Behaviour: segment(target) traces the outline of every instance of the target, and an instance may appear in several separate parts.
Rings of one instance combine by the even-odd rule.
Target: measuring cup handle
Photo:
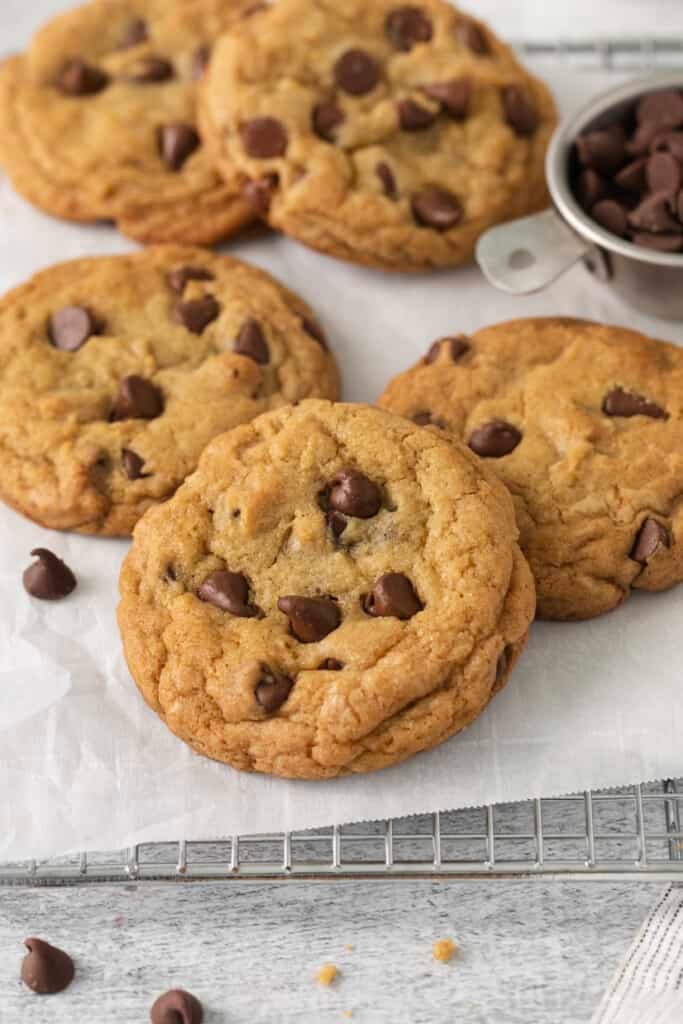
[[[553,207],[540,213],[491,228],[480,237],[476,249],[477,262],[490,283],[499,289],[512,294],[526,294],[538,291],[549,285],[578,261],[595,251],[595,247],[581,238],[567,225]]]

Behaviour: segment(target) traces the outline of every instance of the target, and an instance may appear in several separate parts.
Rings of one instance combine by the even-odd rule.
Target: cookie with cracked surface
[[[77,221],[114,220],[122,232],[143,243],[209,244],[226,237],[254,218],[234,174],[216,172],[198,135],[196,110],[199,85],[214,39],[249,7],[248,0],[97,0],[53,19],[36,34],[26,54],[9,59],[0,69],[0,161],[17,190],[35,205],[56,216]]]
[[[166,505],[149,511],[135,529],[134,543],[121,571],[119,621],[129,668],[145,699],[175,733],[202,754],[242,769],[313,779],[375,770],[438,744],[471,723],[504,684],[523,647],[536,602],[531,575],[518,546],[512,501],[493,473],[466,449],[378,409],[310,400],[265,415],[212,441],[197,469]]]
[[[623,328],[564,318],[517,320],[480,330],[470,338],[459,336],[436,341],[419,364],[391,382],[378,402],[383,408],[443,429],[468,444],[504,481],[514,497],[523,549],[536,576],[540,617],[565,620],[592,618],[617,607],[634,589],[660,591],[683,579],[683,350]]]
[[[196,467],[201,451],[213,437],[272,408],[307,397],[337,397],[338,373],[321,330],[306,305],[263,272],[238,261],[200,249],[165,245],[129,255],[84,259],[48,268],[0,300],[0,498],[46,527],[104,535],[127,535],[148,506],[166,500]]]
[[[200,122],[218,165],[229,176],[237,165],[249,183],[247,191],[260,212],[275,227],[313,247],[337,257],[382,268],[408,271],[470,261],[477,238],[490,225],[542,208],[547,202],[543,156],[557,116],[548,88],[525,72],[508,48],[483,24],[471,20],[443,0],[420,0],[406,5],[397,0],[337,0],[281,0],[242,24],[218,42],[200,102]]]

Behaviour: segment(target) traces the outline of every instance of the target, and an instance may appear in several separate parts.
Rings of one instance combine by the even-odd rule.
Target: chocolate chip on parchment
[[[469,343],[464,337],[453,337],[436,340],[430,347],[424,358],[425,364],[431,364],[437,361],[442,351],[447,352],[449,361],[456,362],[471,348]]]
[[[429,97],[439,102],[443,111],[452,118],[456,120],[462,120],[467,116],[471,94],[471,84],[467,78],[460,78],[439,82],[435,82],[422,86],[421,90]]]
[[[259,364],[264,365],[270,361],[270,352],[262,329],[257,320],[250,318],[245,321],[241,327],[234,345],[234,352],[250,359]]]
[[[432,39],[433,29],[431,21],[419,7],[413,6],[402,6],[390,12],[385,21],[385,32],[389,40],[396,49],[407,52],[411,50],[417,44],[427,42]]]
[[[396,180],[393,172],[388,164],[383,161],[379,161],[375,168],[375,172],[383,188],[385,195],[395,201],[398,197],[398,192]]]
[[[209,65],[211,56],[211,47],[207,44],[203,44],[196,49],[192,57],[191,68],[191,72],[193,80],[201,80]]]
[[[248,180],[242,185],[242,195],[257,214],[263,215],[268,213],[274,192],[279,183],[279,176],[275,173]]]
[[[44,600],[58,600],[67,596],[74,590],[77,584],[76,577],[68,566],[52,552],[43,548],[38,548],[31,551],[31,556],[38,559],[23,572],[23,583],[26,590],[31,596]]]
[[[114,422],[129,419],[153,419],[161,415],[164,410],[164,397],[162,391],[149,380],[139,375],[129,375],[122,379],[111,413],[110,420]]]
[[[503,108],[506,120],[515,133],[522,136],[531,135],[538,126],[538,115],[527,92],[523,87],[516,85],[511,85],[503,88],[502,93]]]
[[[66,989],[73,979],[75,971],[73,961],[67,953],[39,938],[30,937],[23,940],[28,952],[23,958],[21,968],[21,978],[24,984],[36,994],[55,994]]]
[[[290,677],[274,670],[262,663],[260,676],[255,688],[255,698],[258,704],[268,713],[274,713],[286,702],[294,685],[294,680]]]
[[[324,332],[318,323],[310,317],[304,317],[302,320],[302,328],[325,350],[329,349],[328,348],[327,340]]]
[[[195,334],[201,334],[206,327],[217,318],[220,312],[220,306],[213,296],[207,295],[199,299],[176,303],[173,314],[174,320],[182,325]]]
[[[283,156],[288,146],[288,135],[285,126],[277,118],[265,116],[252,119],[243,123],[240,130],[243,145],[246,152],[249,156],[258,159],[265,159]]]
[[[612,199],[603,199],[596,203],[591,210],[591,215],[595,221],[607,230],[620,237],[624,237],[627,233],[628,228],[627,213],[626,208],[616,200]]]
[[[636,116],[639,123],[653,122],[661,128],[673,128],[683,125],[683,97],[680,92],[673,90],[662,90],[644,95],[638,103],[636,109]]]
[[[127,49],[147,41],[148,37],[148,29],[146,21],[141,18],[136,18],[129,23],[122,38],[120,49]]]
[[[92,336],[102,329],[91,310],[86,307],[68,306],[51,315],[48,324],[48,334],[50,341],[54,347],[64,351],[72,352],[77,350]]]
[[[178,294],[182,295],[189,281],[207,281],[216,279],[214,274],[207,269],[200,267],[187,265],[171,270],[167,276],[167,282],[170,288]]]
[[[162,994],[153,1004],[150,1011],[151,1024],[202,1024],[203,1018],[203,1011],[201,1003],[193,994],[181,989],[175,989]]]
[[[380,68],[375,58],[365,51],[360,49],[350,49],[343,54],[334,65],[334,78],[339,88],[352,95],[357,96],[369,93],[378,83],[380,79]]]
[[[157,127],[157,144],[160,157],[169,169],[173,171],[179,171],[187,160],[200,146],[200,137],[192,125],[182,122],[170,122]]]
[[[126,80],[131,83],[148,84],[163,82],[173,78],[175,73],[173,65],[167,60],[157,57],[147,57],[137,62],[126,74]]]
[[[125,474],[129,480],[135,480],[149,477],[151,474],[143,472],[145,461],[140,455],[131,449],[125,448],[122,451],[122,463]]]
[[[398,102],[397,108],[398,112],[399,126],[401,130],[413,132],[426,130],[433,125],[437,118],[437,113],[408,98]]]
[[[70,96],[87,96],[96,94],[103,90],[109,83],[109,76],[102,70],[79,59],[73,59],[66,63],[61,71],[57,81],[57,88],[63,93]]]
[[[499,458],[508,455],[518,446],[522,439],[522,434],[516,427],[504,421],[494,420],[475,429],[470,436],[467,443],[471,450],[481,457],[486,458]]]
[[[224,570],[213,572],[201,585],[197,593],[200,600],[210,604],[237,617],[251,618],[259,616],[259,610],[249,600],[249,584],[244,575]]]
[[[345,114],[333,98],[318,102],[313,109],[311,117],[312,127],[316,135],[325,141],[332,143],[335,139],[335,129],[345,121]]]
[[[488,54],[489,48],[487,40],[483,31],[475,22],[468,20],[462,20],[457,24],[456,34],[459,41],[471,51],[478,56],[482,56]]]
[[[627,391],[621,387],[616,387],[605,396],[602,408],[606,415],[614,417],[623,417],[644,416],[657,419],[669,419],[668,414],[665,409],[638,393]]]
[[[644,521],[639,531],[629,557],[635,561],[645,565],[654,554],[662,547],[671,547],[671,536],[665,527],[655,519],[649,518]]]
[[[429,186],[413,195],[411,204],[414,217],[419,225],[444,232],[454,227],[461,222],[463,215],[463,209],[459,200],[450,192],[438,186]]]
[[[278,601],[278,609],[284,613],[289,619],[291,632],[301,643],[312,643],[317,642],[338,628],[341,621],[341,613],[336,602],[330,598],[310,598],[298,596],[283,596]]]
[[[411,581],[404,574],[396,573],[388,573],[381,576],[374,585],[372,591],[362,599],[362,606],[366,613],[376,617],[394,617],[403,620],[408,620],[422,610],[424,606],[417,595]]]
[[[327,497],[328,503],[330,508],[345,515],[365,519],[374,517],[380,510],[382,506],[382,493],[380,487],[358,470],[346,469],[336,474],[329,486]]]

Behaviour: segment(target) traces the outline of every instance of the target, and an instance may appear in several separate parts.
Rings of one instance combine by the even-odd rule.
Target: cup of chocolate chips
[[[487,278],[497,287],[514,294],[526,294],[543,289],[580,260],[591,274],[615,289],[631,306],[666,319],[683,321],[683,70],[634,80],[602,94],[559,125],[549,147],[546,162],[546,178],[553,206],[541,213],[495,227],[480,237],[476,257]]]

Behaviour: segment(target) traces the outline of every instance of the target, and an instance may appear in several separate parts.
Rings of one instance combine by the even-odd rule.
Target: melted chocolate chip
[[[345,665],[339,660],[332,658],[328,658],[323,661],[318,668],[318,670],[325,671],[342,671]]]
[[[117,421],[131,419],[153,419],[161,415],[164,409],[164,399],[162,391],[150,381],[140,375],[131,375],[126,377],[121,381],[118,393],[110,417],[111,421]]]
[[[639,531],[629,557],[635,561],[645,565],[661,547],[670,548],[671,540],[669,533],[665,527],[655,519],[649,518],[644,521]]]
[[[333,511],[327,513],[326,518],[329,526],[334,537],[337,539],[343,534],[346,529],[348,524],[346,519],[343,514]]]
[[[383,188],[385,195],[395,201],[398,197],[398,192],[396,180],[393,172],[388,164],[381,160],[375,167],[375,172]]]
[[[203,1018],[203,1011],[201,1003],[195,996],[184,990],[177,989],[166,992],[155,1001],[150,1011],[151,1024],[202,1024]]]
[[[234,346],[234,352],[251,359],[258,364],[265,365],[270,361],[270,352],[260,324],[253,317],[245,321],[240,330]]]
[[[310,317],[304,317],[302,320],[302,328],[325,350],[329,349],[328,348],[326,337],[320,325]]]
[[[278,609],[284,613],[289,619],[291,632],[301,643],[312,643],[317,642],[339,627],[341,620],[341,613],[336,602],[329,598],[310,598],[298,596],[283,596],[278,601]]]
[[[331,143],[335,141],[335,129],[345,121],[345,116],[343,111],[333,99],[329,99],[317,103],[312,112],[312,127],[314,132],[322,139]]]
[[[154,57],[148,57],[141,60],[127,73],[126,80],[132,83],[141,84],[150,84],[157,83],[169,80],[173,78],[175,73],[173,66],[170,62],[162,58]]]
[[[244,149],[249,156],[258,159],[266,159],[284,156],[288,145],[288,135],[285,126],[275,118],[266,116],[252,119],[244,123],[241,127],[241,136]]]
[[[422,411],[412,415],[412,421],[419,426],[440,425],[438,420],[434,419],[431,412],[427,411]]]
[[[518,429],[509,423],[498,420],[494,420],[472,431],[468,443],[471,450],[481,457],[488,458],[499,458],[508,455],[518,446],[522,439],[522,435]]]
[[[279,176],[275,174],[267,174],[259,178],[246,181],[242,187],[242,195],[257,214],[264,215],[268,213],[274,192],[279,183]]]
[[[193,281],[207,281],[216,279],[214,274],[206,268],[187,265],[171,270],[167,276],[167,282],[170,288],[178,294],[182,295],[188,282]]]
[[[102,70],[79,59],[72,59],[64,66],[57,80],[57,88],[66,95],[79,97],[97,94],[109,85],[109,76]]]
[[[170,122],[157,128],[157,144],[160,157],[169,169],[175,172],[180,170],[188,159],[200,146],[200,137],[192,125],[181,122]]]
[[[404,6],[395,9],[388,14],[385,23],[385,32],[389,40],[396,49],[406,52],[410,51],[417,44],[432,40],[433,30],[431,21],[419,7],[411,6]]]
[[[516,134],[522,136],[533,134],[538,125],[538,116],[529,96],[523,86],[511,85],[504,88],[502,92],[503,107],[506,120]]]
[[[39,599],[53,601],[66,597],[74,590],[77,584],[76,577],[66,564],[48,549],[38,548],[33,550],[30,554],[38,560],[27,568],[23,574],[23,583],[26,590],[30,595]]]
[[[294,685],[294,681],[291,677],[273,670],[267,665],[261,664],[261,674],[255,688],[255,699],[265,712],[271,714],[278,710],[287,700]]]
[[[143,472],[145,462],[143,458],[131,449],[126,448],[122,450],[122,465],[126,475],[129,480],[135,480],[149,477],[151,474]]]
[[[400,129],[404,131],[422,131],[427,129],[433,125],[438,115],[433,111],[421,105],[410,99],[405,99],[398,102],[398,116]]]
[[[668,413],[660,406],[637,393],[627,391],[619,386],[608,393],[605,397],[602,408],[606,415],[614,417],[623,417],[644,416],[657,419],[668,419]]]
[[[211,47],[207,44],[203,44],[196,49],[192,57],[191,73],[194,80],[200,80],[205,73],[209,65],[211,56]]]
[[[371,91],[378,84],[380,77],[380,67],[376,60],[365,51],[358,49],[349,49],[337,61],[334,67],[334,76],[337,85],[346,92],[355,96],[363,95]]]
[[[68,306],[53,314],[48,321],[48,336],[53,346],[61,350],[72,352],[80,348],[87,340],[101,329],[92,311],[85,307]]]
[[[403,620],[408,620],[422,610],[424,606],[417,595],[411,582],[405,575],[396,573],[389,573],[381,576],[376,582],[371,592],[364,597],[362,601],[363,609],[369,614],[376,617],[393,617]]]
[[[219,316],[220,306],[213,296],[207,295],[202,298],[185,302],[180,302],[176,304],[173,315],[176,322],[180,323],[195,334],[201,334],[205,328]]]
[[[463,215],[463,209],[458,199],[450,192],[437,186],[428,186],[413,196],[411,204],[414,217],[419,225],[444,232],[454,227],[461,222]]]
[[[327,500],[330,508],[344,515],[366,519],[374,517],[382,507],[382,493],[380,487],[362,473],[352,469],[345,469],[336,474],[329,486],[327,494]]]
[[[461,78],[440,82],[436,82],[423,86],[422,90],[426,95],[440,103],[442,110],[455,120],[462,120],[467,116],[471,94],[471,85],[468,79]]]
[[[249,584],[244,575],[227,571],[215,571],[201,585],[197,593],[200,600],[238,617],[250,618],[259,616],[259,611],[249,600]]]
[[[21,972],[21,979],[27,987],[37,994],[55,994],[66,989],[73,979],[75,971],[73,961],[67,953],[39,938],[29,937],[23,941],[29,953],[22,959]]]
[[[464,337],[452,337],[438,340],[432,344],[424,358],[425,364],[431,364],[437,361],[442,351],[448,353],[449,360],[456,363],[471,348],[469,343]]]
[[[148,37],[148,29],[146,21],[141,18],[136,18],[128,24],[120,45],[120,49],[127,49],[147,41]]]
[[[476,23],[468,20],[459,21],[456,31],[456,35],[460,42],[476,55],[481,56],[486,55],[489,51],[488,43],[483,31]]]

